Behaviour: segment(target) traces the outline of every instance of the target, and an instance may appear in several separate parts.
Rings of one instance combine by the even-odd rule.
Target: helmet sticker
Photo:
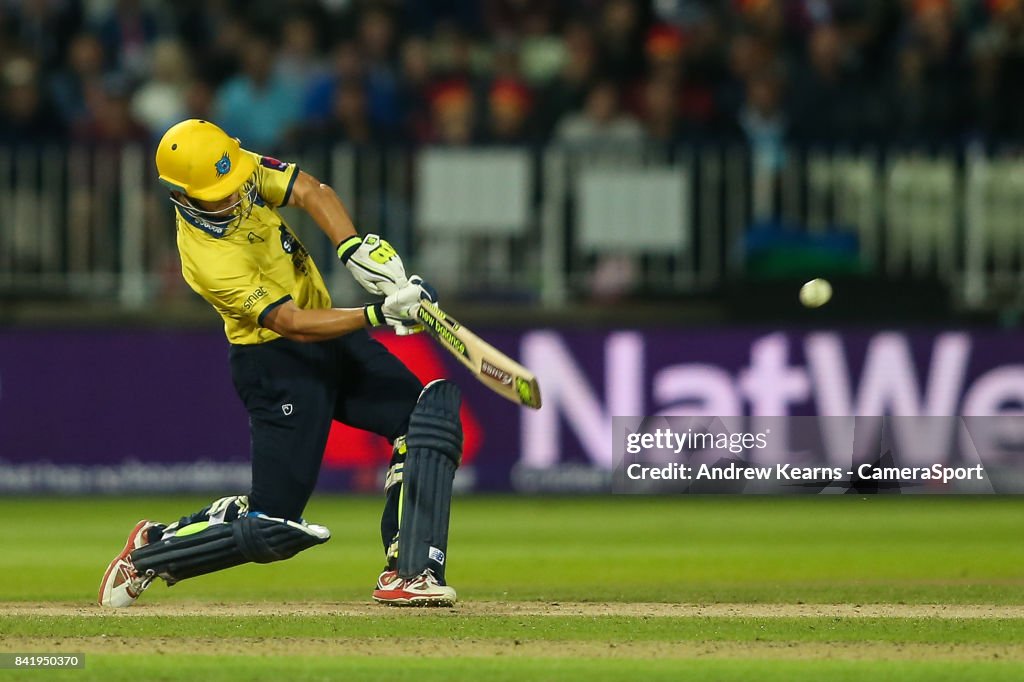
[[[225,152],[221,158],[216,162],[215,166],[218,177],[223,176],[230,172],[231,168],[231,161],[227,152]]]

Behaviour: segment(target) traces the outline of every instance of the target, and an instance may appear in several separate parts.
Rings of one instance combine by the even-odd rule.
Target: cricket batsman
[[[330,539],[329,529],[304,521],[302,514],[315,485],[332,420],[382,435],[394,444],[387,476],[381,532],[386,562],[372,595],[377,602],[394,605],[452,605],[457,592],[444,581],[452,481],[461,459],[460,393],[455,385],[440,379],[423,386],[405,365],[369,335],[366,328],[388,326],[401,336],[421,330],[415,318],[421,300],[436,301],[434,290],[416,275],[407,278],[402,261],[390,244],[375,235],[360,236],[334,190],[292,164],[242,149],[239,142],[210,121],[192,119],[175,124],[162,136],[155,157],[160,182],[169,189],[176,216],[177,242],[185,281],[223,317],[234,386],[250,417],[252,480],[249,494],[224,497],[170,525],[141,520],[130,533],[124,548],[106,568],[99,590],[99,604],[112,607],[130,606],[158,576],[169,584],[249,562],[266,563],[285,559]],[[360,308],[334,308],[317,266],[278,211],[288,205],[305,210],[336,246],[340,259],[362,287],[383,300]]]

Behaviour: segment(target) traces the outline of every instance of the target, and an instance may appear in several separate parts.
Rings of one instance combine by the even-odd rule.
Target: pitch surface
[[[0,512],[0,651],[85,652],[87,669],[46,674],[61,679],[432,679],[700,679],[1019,679],[1024,677],[1024,501],[1012,498],[841,498],[461,498],[455,502],[449,575],[462,600],[455,609],[405,611],[372,605],[367,598],[379,565],[376,530],[379,499],[315,498],[307,517],[332,528],[332,541],[281,564],[245,567],[147,592],[136,607],[115,613],[91,605],[102,569],[135,521],[143,516],[168,521],[203,503],[202,499],[4,499]]]

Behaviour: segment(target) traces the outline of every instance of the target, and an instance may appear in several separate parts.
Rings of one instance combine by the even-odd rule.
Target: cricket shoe
[[[395,606],[451,606],[455,604],[457,596],[454,588],[439,583],[431,570],[427,569],[420,574],[410,579],[403,579],[398,576],[397,571],[385,570],[378,579],[377,588],[373,593],[373,599],[379,603]]]
[[[140,520],[131,532],[123,549],[108,566],[101,582],[98,598],[99,605],[111,607],[126,607],[132,605],[152,582],[156,575],[142,576],[137,573],[130,556],[132,552],[148,543],[148,530],[156,524],[147,520]]]
[[[385,568],[379,576],[376,587],[374,591],[375,596],[379,592],[384,592],[397,589],[403,581],[399,576],[397,570]]]

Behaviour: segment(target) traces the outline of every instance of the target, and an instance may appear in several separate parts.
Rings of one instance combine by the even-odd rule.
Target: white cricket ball
[[[825,304],[831,299],[832,293],[832,286],[827,280],[820,278],[815,278],[805,283],[801,288],[799,294],[800,301],[806,308],[817,308]]]

